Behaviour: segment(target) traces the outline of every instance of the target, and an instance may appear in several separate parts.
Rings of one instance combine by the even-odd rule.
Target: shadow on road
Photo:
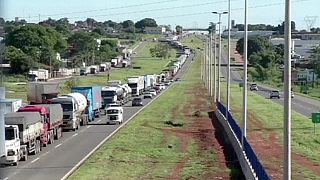
[[[230,179],[235,180],[245,180],[245,178],[242,172],[241,167],[238,160],[233,148],[228,140],[227,136],[222,126],[217,119],[215,114],[214,111],[210,111],[212,112],[208,112],[210,118],[213,126],[215,130],[214,133],[215,138],[218,140],[219,144],[223,149],[223,152],[224,154],[227,167],[231,170],[230,175]]]

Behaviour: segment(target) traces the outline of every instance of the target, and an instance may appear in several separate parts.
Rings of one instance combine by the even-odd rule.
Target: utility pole
[[[214,42],[213,47],[214,45],[213,50],[213,58],[214,70],[213,68],[214,74],[213,78],[214,84],[214,103],[216,103],[217,95],[217,71],[216,56],[216,35],[215,37],[216,32],[216,28],[214,29],[213,40]]]
[[[218,14],[219,16],[219,23],[218,21],[219,25],[219,51],[218,66],[218,73],[217,71],[218,75],[217,74],[218,82],[218,95],[217,99],[220,103],[221,86],[221,82],[220,84],[221,79],[220,77],[221,61],[221,47],[222,43],[220,42],[222,42],[221,37],[221,16],[222,14],[226,14],[229,12],[211,12],[214,14]]]
[[[243,122],[242,137],[241,141],[243,150],[244,148],[244,138],[246,137],[247,121],[247,61],[248,57],[247,56],[248,38],[248,21],[247,23],[248,15],[248,0],[245,0],[245,14],[244,12],[245,18],[244,18],[245,23],[244,27],[245,31],[244,36],[244,66],[243,85]]]
[[[212,96],[212,43],[211,32],[209,29],[209,41],[208,48],[209,46],[208,50],[209,49],[208,53],[209,57],[209,61],[208,65],[209,69],[209,95]]]
[[[283,133],[284,139],[284,174],[283,179],[286,180],[291,180],[291,0],[286,0],[285,3],[285,29],[284,62],[284,96],[284,129]]]

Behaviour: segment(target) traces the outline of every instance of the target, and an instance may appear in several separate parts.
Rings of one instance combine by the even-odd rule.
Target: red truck
[[[41,104],[37,105],[29,105],[19,108],[18,112],[39,112],[41,118],[44,123],[44,133],[41,138],[41,143],[43,147],[47,146],[47,144],[51,144],[56,140],[60,139],[61,136],[62,138],[62,130],[61,126],[63,122],[63,112],[62,108],[60,104]]]

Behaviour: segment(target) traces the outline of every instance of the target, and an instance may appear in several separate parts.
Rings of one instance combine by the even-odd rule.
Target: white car
[[[157,94],[157,93],[155,89],[152,89],[148,92],[154,96],[158,95]]]
[[[123,121],[123,108],[121,107],[108,107],[106,111],[107,118],[107,122],[105,123],[110,124],[121,124]]]

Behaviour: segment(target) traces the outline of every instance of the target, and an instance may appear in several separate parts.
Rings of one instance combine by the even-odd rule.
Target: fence
[[[253,149],[249,142],[248,142],[247,138],[243,138],[243,148],[245,155],[250,163],[253,170],[257,178],[263,180],[269,180],[270,178],[265,169],[262,165],[256,154]],[[222,103],[218,102],[217,101],[217,105],[218,109],[224,117],[228,117],[228,119],[227,120],[231,128],[239,142],[241,142],[242,138],[242,131],[241,129],[229,111],[228,113],[225,106]],[[228,114],[228,116],[226,116],[226,114],[227,112]]]

